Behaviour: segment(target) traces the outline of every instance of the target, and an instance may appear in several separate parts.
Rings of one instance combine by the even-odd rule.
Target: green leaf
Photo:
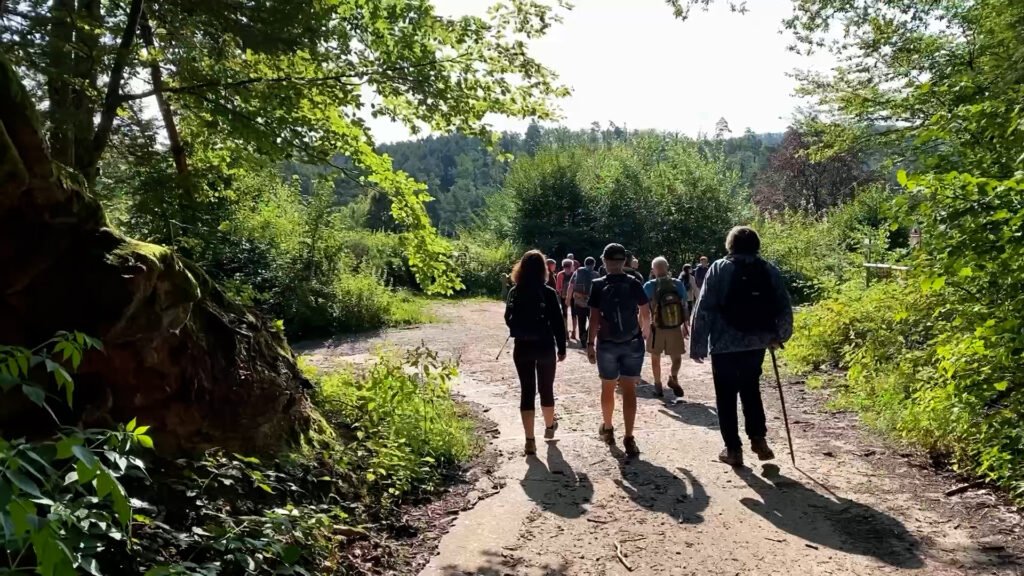
[[[83,443],[83,439],[78,436],[68,436],[62,438],[57,442],[56,447],[57,451],[56,456],[57,459],[64,459],[71,458],[73,454],[72,448],[75,446],[81,446]]]
[[[153,449],[154,445],[152,438],[149,436],[140,434],[134,437],[139,443],[142,447],[149,449]]]
[[[9,468],[5,470],[5,474],[15,486],[24,492],[40,498],[43,496],[37,484],[32,479],[16,470]]]
[[[1010,382],[1006,381],[1002,381],[997,383],[994,386],[997,391],[1005,391],[1008,387]]]
[[[83,461],[78,461],[75,466],[79,485],[84,485],[92,482],[97,475],[99,469],[86,465]]]
[[[22,391],[26,397],[35,404],[41,407],[45,405],[46,395],[44,390],[35,385],[26,383],[22,385]]]
[[[901,186],[905,187],[907,186],[908,178],[906,171],[901,169],[902,170],[898,170],[896,175],[897,181]]]
[[[134,418],[126,425],[126,429],[129,433],[130,432],[134,431],[136,427],[136,418]]]
[[[293,565],[301,558],[302,550],[298,546],[292,545],[286,545],[282,551],[281,560],[285,565]]]
[[[90,468],[96,468],[99,463],[98,459],[94,453],[83,445],[79,444],[77,445],[72,445],[71,448],[72,453],[83,463]]]

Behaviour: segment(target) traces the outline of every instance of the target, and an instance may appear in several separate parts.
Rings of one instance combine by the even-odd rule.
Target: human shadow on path
[[[708,507],[709,497],[701,483],[687,470],[681,467],[677,469],[686,480],[665,468],[639,458],[628,458],[620,461],[619,468],[622,478],[613,480],[635,503],[651,511],[663,513],[682,523],[695,524],[703,522],[702,512]]]
[[[863,504],[844,498],[829,498],[780,473],[778,466],[766,463],[763,468],[763,478],[748,468],[733,468],[734,472],[757,493],[761,501],[751,498],[744,498],[740,501],[749,509],[767,520],[780,529],[806,541],[847,553],[874,557],[890,565],[903,568],[921,568],[924,564],[918,552],[920,543],[897,519]]]
[[[715,408],[701,403],[693,403],[681,400],[673,405],[661,408],[662,413],[676,420],[685,424],[707,428],[711,430],[719,430],[719,425],[717,411]]]
[[[483,554],[487,558],[474,568],[466,568],[456,565],[446,565],[441,568],[445,576],[505,576],[511,574],[520,574],[532,569],[544,576],[566,576],[569,566],[564,562],[556,564],[546,563],[539,565],[533,564],[509,552],[488,550]]]
[[[528,470],[520,484],[529,498],[541,506],[544,510],[566,518],[578,518],[586,513],[585,505],[592,500],[594,489],[589,477],[583,473],[577,473],[564,458],[555,441],[547,442],[546,463],[536,456],[527,457]]]

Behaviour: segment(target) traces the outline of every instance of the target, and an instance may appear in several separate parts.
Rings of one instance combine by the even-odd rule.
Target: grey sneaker
[[[623,444],[625,452],[627,456],[634,457],[640,454],[640,450],[638,447],[634,437],[632,436],[627,436],[623,438]]]
[[[615,445],[614,427],[605,427],[602,423],[599,428],[599,436],[602,441],[611,446]]]
[[[760,461],[772,460],[776,457],[764,438],[750,439],[751,449],[758,457]]]
[[[558,422],[556,419],[551,426],[545,427],[544,437],[548,440],[553,439],[555,435],[555,433],[558,428]]]
[[[525,442],[525,446],[524,451],[525,455],[529,456],[530,455],[536,455],[537,451],[535,438],[528,438]]]
[[[741,450],[733,450],[725,449],[720,453],[719,458],[720,461],[734,467],[743,467],[743,456]]]

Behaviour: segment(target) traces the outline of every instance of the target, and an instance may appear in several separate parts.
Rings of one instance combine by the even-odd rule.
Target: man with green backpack
[[[675,397],[669,401],[674,402],[683,397],[684,391],[678,381],[678,375],[681,367],[682,357],[686,350],[685,338],[688,334],[687,290],[684,284],[670,275],[668,260],[660,256],[652,261],[652,271],[654,278],[644,284],[644,290],[649,300],[652,314],[650,334],[647,340],[647,349],[651,356],[656,397],[665,397],[661,376],[661,355],[669,355],[671,362],[671,373],[667,383]]]

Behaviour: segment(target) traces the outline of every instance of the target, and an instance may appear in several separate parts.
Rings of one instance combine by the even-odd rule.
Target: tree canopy
[[[92,187],[108,164],[157,160],[165,137],[180,180],[174,190],[190,197],[223,189],[223,177],[245,165],[292,159],[322,163],[342,154],[351,164],[334,166],[347,176],[390,197],[393,219],[408,233],[411,264],[423,284],[446,292],[459,284],[449,265],[446,244],[439,239],[422,204],[427,198],[424,185],[393,169],[389,157],[376,151],[365,117],[387,117],[413,130],[458,131],[494,142],[484,117],[492,113],[520,117],[553,118],[551,99],[566,94],[553,73],[528,55],[524,40],[542,35],[560,17],[555,8],[541,2],[518,0],[496,4],[485,17],[441,17],[427,0],[299,2],[264,1],[238,8],[224,2],[62,0],[51,3],[28,0],[7,3],[0,42],[45,109],[43,114],[54,160],[83,174]],[[160,118],[151,119],[142,103],[154,98]],[[105,154],[110,146],[120,149],[115,159]]]

